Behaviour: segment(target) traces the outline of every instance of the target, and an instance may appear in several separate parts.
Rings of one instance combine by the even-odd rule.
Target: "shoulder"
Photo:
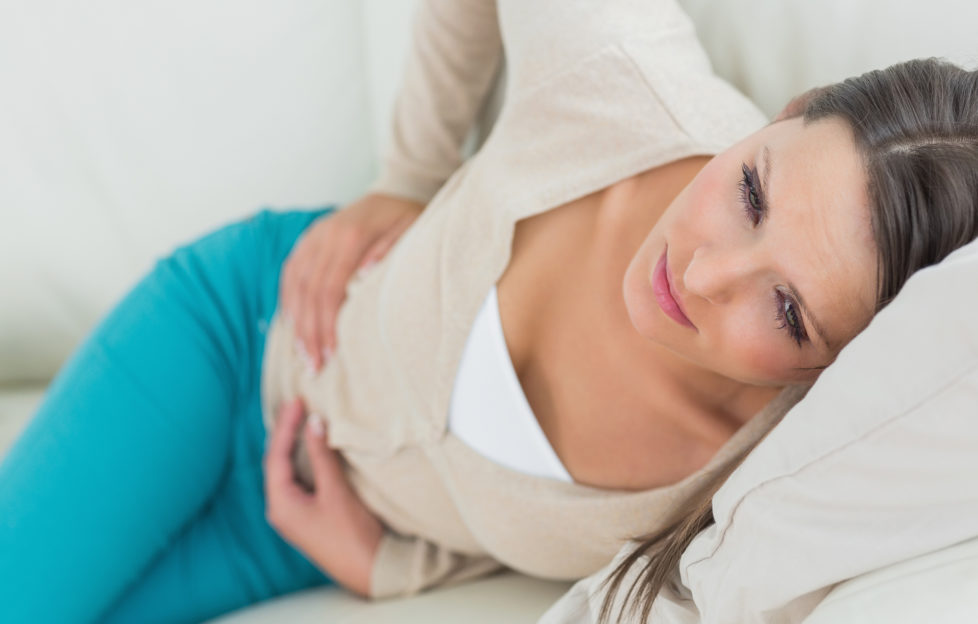
[[[511,69],[510,81],[520,85],[533,83],[603,49],[634,39],[656,39],[674,31],[693,32],[692,22],[674,0],[536,0],[530,3],[523,0],[499,0],[498,18],[506,53],[507,63]]]
[[[547,108],[551,118],[583,112],[601,122],[602,113],[611,113],[629,124],[650,119],[654,134],[661,136],[665,126],[688,136],[699,153],[716,153],[763,126],[768,120],[761,110],[733,86],[715,74],[691,20],[675,0],[500,0],[498,9],[507,65],[507,100],[529,99]]]

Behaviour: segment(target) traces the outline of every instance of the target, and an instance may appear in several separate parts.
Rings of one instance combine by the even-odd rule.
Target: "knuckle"
[[[345,248],[356,246],[365,234],[365,230],[364,226],[358,223],[354,223],[347,226],[343,231],[338,243]]]
[[[309,296],[310,299],[315,299],[318,295],[327,285],[326,270],[329,267],[324,263],[319,269],[314,278],[310,279],[306,287],[306,292]]]
[[[324,307],[329,308],[336,305],[345,294],[346,285],[341,280],[331,280],[318,294],[317,302]]]
[[[293,287],[300,291],[305,290],[310,280],[309,271],[304,269],[305,270],[297,270],[290,281]]]
[[[309,345],[315,344],[318,340],[318,334],[316,322],[313,315],[307,316],[300,334],[300,338],[303,348],[310,349]],[[307,356],[312,354],[306,353]]]

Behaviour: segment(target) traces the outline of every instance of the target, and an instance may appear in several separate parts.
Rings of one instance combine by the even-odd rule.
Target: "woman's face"
[[[712,159],[668,207],[631,260],[624,277],[623,292],[631,323],[642,336],[667,348],[696,365],[744,383],[772,386],[813,380],[847,342],[869,323],[875,304],[877,255],[872,234],[865,171],[848,126],[840,119],[825,119],[805,125],[800,117],[771,124]]]

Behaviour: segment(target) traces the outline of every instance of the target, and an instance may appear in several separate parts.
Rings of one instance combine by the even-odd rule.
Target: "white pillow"
[[[889,624],[913,623],[940,624],[960,624],[974,621],[978,612],[978,538],[875,571],[841,584],[831,591],[810,616],[804,620],[804,624],[876,624],[882,622]]]
[[[805,397],[766,438],[712,499],[716,524],[699,535],[684,553],[680,565],[683,582],[691,591],[706,624],[800,622],[836,583],[978,536],[978,364],[978,287],[978,241],[954,252],[939,265],[918,271],[900,293],[842,352]],[[901,593],[905,604],[934,604],[927,584],[906,583]],[[958,579],[960,585],[948,591],[978,610],[975,577]],[[892,624],[921,622],[896,603],[881,620]]]

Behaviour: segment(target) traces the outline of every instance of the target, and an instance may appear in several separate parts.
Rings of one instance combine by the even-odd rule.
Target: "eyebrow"
[[[801,309],[803,316],[807,318],[810,324],[821,341],[829,350],[832,350],[834,343],[829,340],[823,326],[816,318],[806,303],[798,290],[790,280],[787,284],[789,295],[796,301]],[[762,156],[763,166],[761,196],[764,198],[765,207],[768,212],[769,216],[773,213],[773,207],[770,202],[769,194],[764,190],[770,188],[769,185],[770,174],[772,166],[770,151],[767,145],[762,146]]]

